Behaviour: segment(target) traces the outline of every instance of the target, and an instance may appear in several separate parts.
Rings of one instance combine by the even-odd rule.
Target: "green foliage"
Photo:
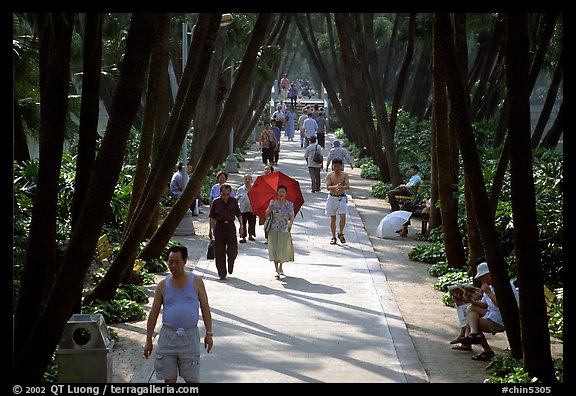
[[[435,264],[431,265],[427,272],[430,276],[438,277],[449,273],[467,271],[467,269],[465,268],[459,268],[449,267],[448,265],[448,261],[446,260],[442,260],[444,261],[440,261]]]
[[[449,286],[459,283],[471,283],[472,279],[466,272],[460,271],[456,271],[454,272],[449,272],[443,275],[438,277],[437,281],[433,285],[434,289],[439,291],[446,292]]]
[[[138,303],[148,303],[148,297],[143,287],[139,285],[129,284],[121,284],[117,290],[115,298],[120,300],[125,299],[132,300]]]
[[[491,383],[542,383],[537,377],[531,378],[525,370],[524,372],[522,359],[517,359],[510,357],[493,357],[486,367],[486,370],[491,372],[490,378],[484,382]],[[563,359],[559,358],[553,360],[554,365],[555,377],[559,383],[563,383]]]
[[[142,306],[141,306],[135,301],[127,299],[119,299],[108,301],[97,299],[96,301],[92,302],[88,305],[83,306],[83,313],[89,313],[94,314],[98,313],[103,315],[106,323],[118,323],[122,322],[140,320],[145,317],[145,312]]]
[[[550,317],[548,325],[552,335],[557,338],[563,341],[563,293],[555,299],[550,309],[549,313]]]
[[[391,188],[391,187],[390,183],[385,183],[381,181],[379,181],[372,185],[372,195],[377,198],[383,199],[387,199],[387,193]]]
[[[374,180],[380,180],[381,178],[380,171],[378,167],[373,163],[372,159],[366,158],[361,161],[358,164],[361,170],[361,174],[360,175],[362,178]]]
[[[408,253],[408,257],[410,260],[424,262],[424,263],[433,264],[441,261],[446,259],[445,249],[442,242],[436,242],[431,244],[421,245],[417,245]]]

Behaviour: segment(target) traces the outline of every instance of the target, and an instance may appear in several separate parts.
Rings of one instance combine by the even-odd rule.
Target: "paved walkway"
[[[269,261],[261,227],[257,227],[257,241],[239,245],[239,253],[233,274],[224,281],[219,280],[214,261],[201,259],[193,271],[203,277],[207,289],[213,318],[214,348],[210,354],[202,353],[201,382],[322,382],[329,383],[352,382],[374,382],[397,383],[428,382],[428,377],[419,359],[399,309],[354,204],[354,197],[349,197],[349,214],[345,232],[347,244],[330,245],[329,219],[324,214],[325,193],[311,193],[308,172],[299,142],[286,142],[283,137],[280,163],[274,168],[300,181],[305,202],[292,230],[296,261],[284,264],[285,279],[275,280],[274,264]],[[140,359],[131,382],[157,382],[153,368],[153,359]],[[242,164],[241,174],[229,178],[238,184],[247,168],[254,175],[262,174],[263,166],[257,153],[254,158]],[[329,134],[324,152],[325,159],[332,140]],[[322,188],[325,188],[325,172],[322,172]],[[200,321],[201,335],[205,331]]]

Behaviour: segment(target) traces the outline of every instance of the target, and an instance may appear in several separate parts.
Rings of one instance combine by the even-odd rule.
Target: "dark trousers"
[[[275,163],[277,163],[279,159],[280,145],[279,143],[276,150],[273,149],[273,159]]]
[[[324,148],[325,148],[325,133],[317,133],[317,143]]]
[[[226,263],[226,258],[228,258],[228,272],[232,273],[234,262],[238,253],[238,243],[236,237],[236,230],[234,222],[230,221],[229,223],[223,223],[217,222],[214,227],[214,234],[215,244],[214,248],[215,254],[215,263],[220,277],[225,277],[227,272]]]
[[[308,167],[309,173],[311,180],[311,190],[314,191],[320,191],[320,173],[321,167]]]
[[[262,160],[264,165],[268,165],[268,161],[271,165],[273,163],[274,157],[273,149],[271,148],[262,148]]]
[[[252,212],[243,212],[242,215],[242,223],[244,232],[240,235],[241,238],[245,238],[249,236],[255,237],[255,235],[256,215]],[[248,223],[248,228],[247,226]]]
[[[398,187],[395,189],[391,190],[388,192],[388,196],[391,207],[391,211],[395,211],[400,210],[400,207],[398,202],[396,198],[398,196],[411,196],[411,194],[410,190],[404,187]]]

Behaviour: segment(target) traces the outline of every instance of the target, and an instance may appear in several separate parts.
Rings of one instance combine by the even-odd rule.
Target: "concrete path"
[[[257,383],[262,382],[322,382],[326,383],[363,382],[403,383],[428,382],[428,377],[419,359],[399,309],[354,204],[354,196],[349,197],[349,214],[345,230],[347,244],[330,245],[329,218],[324,215],[326,192],[311,194],[309,175],[299,142],[287,142],[283,136],[279,164],[274,168],[300,181],[305,202],[292,230],[296,261],[284,264],[285,279],[275,280],[274,264],[269,260],[261,226],[257,227],[257,241],[239,245],[239,253],[233,274],[223,281],[219,280],[214,261],[201,259],[193,271],[203,278],[207,289],[213,318],[214,348],[210,354],[202,353],[201,382]],[[157,382],[153,370],[153,359],[141,361],[131,382]],[[240,175],[233,175],[239,185],[243,173],[261,174],[263,167],[258,153],[252,152],[254,157],[244,163]],[[323,155],[326,159],[332,139],[329,134]],[[324,191],[326,172],[321,174]],[[200,333],[204,334],[203,322]]]

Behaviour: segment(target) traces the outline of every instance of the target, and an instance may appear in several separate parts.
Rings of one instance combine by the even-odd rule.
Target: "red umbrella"
[[[269,174],[257,177],[248,194],[253,211],[257,215],[261,217],[265,217],[265,212],[268,207],[271,200],[276,198],[276,193],[279,185],[285,185],[287,190],[286,200],[292,202],[294,207],[294,214],[297,214],[304,202],[304,199],[298,181],[281,172],[273,172]]]

